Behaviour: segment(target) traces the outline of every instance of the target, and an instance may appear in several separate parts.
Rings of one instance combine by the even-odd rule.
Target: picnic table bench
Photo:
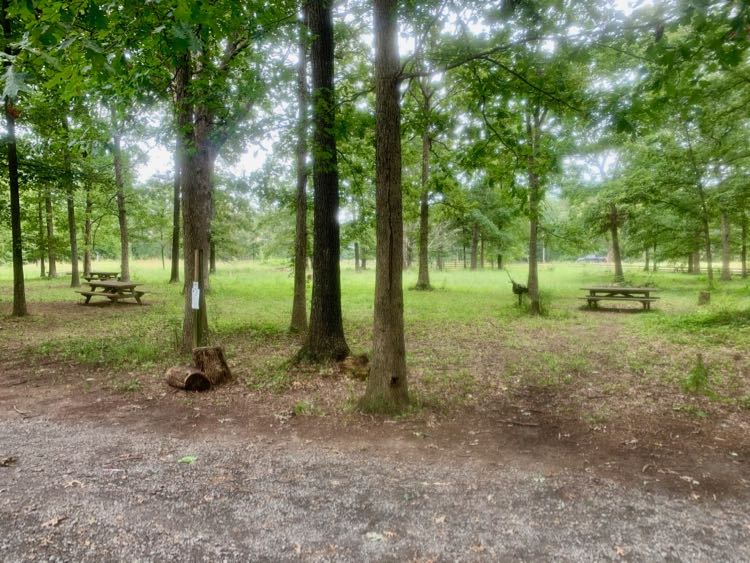
[[[84,275],[83,278],[88,282],[92,281],[101,280],[118,280],[119,272],[90,271],[88,275]]]
[[[640,302],[643,306],[644,310],[650,310],[651,303],[657,301],[660,297],[652,297],[651,294],[660,291],[652,287],[625,287],[603,286],[596,287],[585,287],[580,289],[589,292],[587,296],[578,298],[587,301],[588,306],[592,308],[597,308],[600,301],[607,300],[611,301]]]
[[[141,284],[135,282],[127,282],[107,280],[94,280],[86,282],[91,288],[87,291],[75,291],[85,297],[84,305],[89,304],[92,297],[101,297],[109,299],[113,303],[125,299],[133,299],[140,305],[142,305],[141,298],[147,292],[135,289]]]

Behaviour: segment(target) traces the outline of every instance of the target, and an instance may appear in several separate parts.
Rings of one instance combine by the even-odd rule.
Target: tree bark
[[[340,236],[338,218],[339,202],[335,123],[334,62],[334,42],[331,0],[318,0],[308,3],[308,23],[313,40],[311,45],[313,138],[314,228],[313,261],[313,281],[310,324],[306,340],[299,355],[314,361],[340,360],[350,353],[344,336],[341,303],[340,274]]]
[[[184,224],[183,232],[185,296],[183,327],[183,350],[190,350],[194,345],[196,329],[191,297],[192,282],[200,280],[194,278],[196,250],[202,251],[203,272],[208,271],[210,249],[209,240],[212,206],[212,193],[213,157],[210,150],[209,131],[210,125],[209,116],[203,111],[197,109],[192,143],[188,145],[188,154],[184,155],[187,169],[183,177],[185,181],[183,185],[183,202]],[[203,312],[199,319],[201,333],[206,335],[208,331],[205,296],[207,291],[205,286],[201,288],[199,310]]]
[[[730,281],[732,277],[731,272],[731,256],[730,233],[730,224],[728,216],[726,212],[722,210],[721,217],[721,228],[722,250],[722,264],[721,281]]]
[[[7,135],[6,142],[9,175],[12,249],[13,275],[13,299],[12,316],[21,317],[28,314],[26,302],[23,263],[20,200],[17,148],[15,130],[15,109],[10,98],[5,96],[5,111]],[[10,24],[7,18],[7,2],[3,2],[3,24],[6,40],[10,37]]]
[[[543,114],[537,105],[533,110],[529,110],[526,116],[526,128],[529,145],[529,153],[527,158],[529,189],[529,264],[527,285],[530,303],[530,313],[534,315],[542,314],[538,278],[538,248],[539,207],[541,199],[541,190],[539,174],[536,169],[538,164],[537,160],[541,137],[541,127],[543,120]]]
[[[397,0],[374,0],[376,108],[376,234],[377,240],[375,300],[373,334],[373,356],[366,391],[361,404],[364,409],[383,412],[399,412],[409,403],[405,355],[402,274],[403,231],[402,212],[400,106],[399,82],[400,66],[398,47]]]
[[[431,290],[429,275],[429,197],[430,161],[432,145],[429,123],[429,119],[431,108],[431,98],[433,93],[427,84],[425,79],[420,79],[420,86],[423,97],[423,105],[422,109],[426,121],[422,134],[422,153],[420,206],[418,279],[416,285],[417,290]]]
[[[656,273],[658,269],[657,252],[657,244],[655,243],[653,244],[652,263],[652,272]]]
[[[700,274],[701,270],[700,261],[700,250],[696,249],[693,254],[693,271],[692,273],[696,274]]]
[[[748,219],[747,212],[743,212],[742,216],[741,227],[741,274],[743,278],[748,278],[747,257],[747,250],[748,228]]]
[[[354,246],[354,256],[355,268],[355,272],[359,272],[360,270],[360,254],[359,243],[355,241]]]
[[[294,284],[292,312],[290,326],[290,331],[303,335],[307,329],[306,294],[306,270],[308,237],[307,232],[307,187],[308,169],[307,160],[308,156],[307,137],[308,125],[307,44],[308,40],[306,16],[299,26],[298,62],[297,69],[297,89],[298,111],[296,156],[296,216],[295,237]],[[358,270],[357,257],[355,251],[355,269]]]
[[[216,274],[216,245],[214,239],[209,232],[209,274]]]
[[[65,189],[67,204],[67,213],[70,249],[71,255],[71,283],[70,287],[81,287],[78,260],[78,252],[77,229],[75,214],[74,187],[70,159],[70,153],[67,142],[68,134],[67,116],[63,116],[62,125],[66,142],[64,155]]]
[[[479,268],[483,270],[485,266],[485,244],[484,237],[480,231],[479,238],[480,238],[479,243]]]
[[[57,278],[56,263],[56,256],[54,236],[54,223],[52,201],[50,192],[48,189],[45,194],[45,206],[46,220],[47,240],[48,262],[48,276],[51,278]]]
[[[614,281],[620,283],[624,281],[624,277],[622,263],[619,239],[618,225],[619,217],[618,211],[616,205],[612,204],[610,207],[610,229],[613,254],[614,268]]]
[[[116,193],[120,239],[120,279],[123,281],[130,281],[129,268],[129,243],[125,194],[125,182],[123,172],[123,168],[121,148],[121,136],[116,123],[113,110],[113,155],[115,175]]]
[[[37,235],[38,243],[38,256],[40,263],[40,278],[46,278],[45,257],[45,249],[44,226],[42,203],[42,197],[40,193],[37,204],[38,218],[38,231]]]
[[[4,100],[4,107],[7,135],[5,140],[8,164],[11,220],[11,237],[13,272],[13,300],[12,315],[16,317],[24,316],[28,314],[26,302],[23,264],[20,195],[18,168],[18,160],[15,127],[15,122],[17,111],[10,97],[6,96]],[[6,46],[6,54],[13,55],[10,45],[12,37],[11,21],[8,14],[9,6],[9,0],[2,0],[1,12],[2,28]],[[8,66],[7,61],[4,67]]]
[[[478,262],[478,254],[479,232],[479,225],[475,222],[472,227],[471,251],[470,260],[470,267],[473,271],[477,270]]]
[[[92,224],[91,220],[93,205],[89,186],[87,184],[86,189],[86,201],[84,225],[84,251],[83,266],[84,276],[86,277],[90,276],[91,268],[92,240]]]
[[[649,272],[650,268],[650,253],[648,248],[644,252],[644,262],[645,264],[643,269],[645,272]],[[692,256],[690,261],[689,268],[689,272],[692,268]]]
[[[171,270],[169,283],[179,283],[180,279],[179,271],[180,253],[180,232],[181,210],[181,168],[180,159],[183,152],[179,145],[182,141],[182,136],[178,130],[176,137],[176,143],[174,159],[173,203],[173,219],[171,249]]]

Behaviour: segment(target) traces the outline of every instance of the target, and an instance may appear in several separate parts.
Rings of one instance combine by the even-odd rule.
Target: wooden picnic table
[[[85,304],[89,304],[92,297],[101,297],[109,299],[112,303],[125,299],[133,299],[142,306],[141,297],[147,292],[135,289],[141,284],[137,282],[128,282],[108,280],[93,280],[86,283],[90,286],[90,291],[76,291],[85,297]]]
[[[634,302],[640,302],[643,306],[644,310],[650,310],[651,303],[657,301],[660,297],[654,297],[650,294],[660,291],[652,287],[628,287],[606,286],[595,286],[593,287],[585,287],[580,289],[588,292],[587,296],[578,298],[587,301],[588,306],[594,308],[598,307],[598,302],[604,300]]]
[[[84,279],[88,281],[105,280],[117,280],[120,272],[90,271],[88,276],[83,276]]]

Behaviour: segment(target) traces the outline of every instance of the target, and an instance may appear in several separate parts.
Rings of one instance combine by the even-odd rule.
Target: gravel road
[[[616,484],[582,472],[540,473],[503,464],[489,465],[449,455],[431,459],[377,452],[377,447],[339,449],[326,443],[287,436],[282,439],[187,436],[104,420],[100,423],[63,421],[41,417],[26,419],[10,415],[0,419],[0,469],[0,561],[254,561],[275,560],[366,561],[626,560],[711,561],[750,561],[750,510],[738,500],[693,499],[646,492],[636,487]],[[178,462],[186,456],[194,456],[193,463]]]

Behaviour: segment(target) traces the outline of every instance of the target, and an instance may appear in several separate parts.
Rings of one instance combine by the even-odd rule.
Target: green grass
[[[746,382],[732,379],[738,369],[731,354],[745,354],[750,342],[750,286],[747,279],[715,283],[711,306],[697,307],[698,292],[706,288],[705,277],[665,272],[648,273],[632,268],[625,270],[628,284],[658,286],[661,298],[652,311],[615,314],[587,310],[580,299],[582,286],[612,283],[612,270],[602,265],[550,264],[539,267],[546,315],[532,318],[518,305],[505,272],[495,270],[430,272],[434,291],[408,290],[416,283],[416,271],[404,272],[404,289],[407,360],[415,403],[439,408],[467,403],[493,389],[511,389],[524,385],[544,387],[566,395],[568,388],[592,384],[594,380],[607,394],[625,393],[633,382],[665,381],[677,389],[686,376],[684,348],[692,350],[688,358],[691,366],[697,352],[702,352],[711,368],[711,386],[724,396],[747,396]],[[178,350],[184,303],[180,285],[167,284],[169,274],[157,261],[134,261],[131,278],[144,284],[147,306],[77,307],[80,297],[68,287],[69,277],[41,281],[34,266],[27,267],[27,297],[32,316],[10,326],[7,317],[0,322],[19,348],[29,354],[52,356],[75,362],[121,369],[136,366],[155,373],[182,360]],[[288,364],[298,343],[288,332],[293,281],[289,268],[281,262],[263,263],[220,263],[207,298],[211,341],[223,344],[231,358],[241,358],[249,367],[241,380],[252,390],[284,393],[299,376]],[[374,270],[355,273],[350,264],[343,264],[341,285],[345,332],[354,353],[370,353],[373,311]],[[0,267],[0,310],[4,316],[10,312],[11,272],[7,264]],[[513,278],[523,283],[527,272],[525,263],[508,267]],[[114,261],[95,264],[98,269],[119,268]],[[70,317],[55,310],[69,306]],[[70,268],[60,264],[59,272]]]

